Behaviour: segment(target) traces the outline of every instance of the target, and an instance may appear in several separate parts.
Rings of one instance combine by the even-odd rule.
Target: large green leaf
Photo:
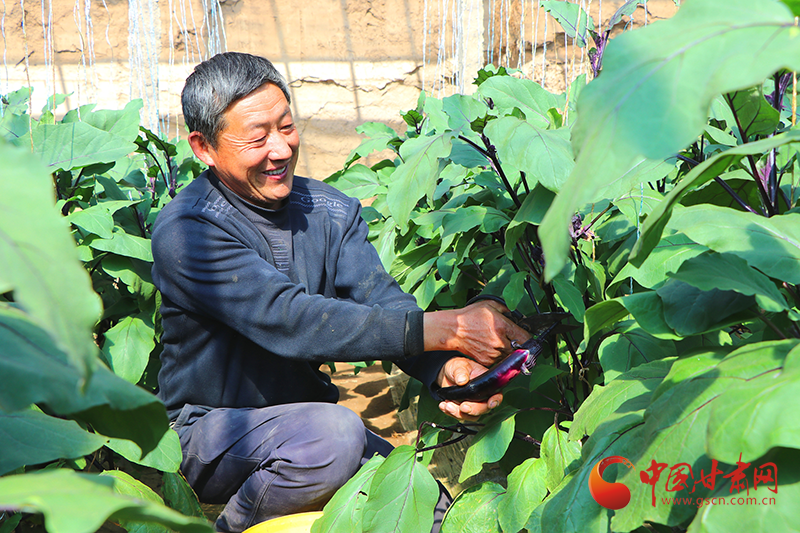
[[[13,290],[14,300],[27,315],[50,334],[59,348],[68,354],[70,362],[86,378],[97,350],[92,339],[92,329],[101,314],[101,301],[92,289],[89,276],[78,260],[75,244],[66,221],[54,208],[52,182],[50,174],[27,153],[0,143],[0,158],[3,162],[5,170],[0,178],[0,287]]]
[[[694,241],[720,253],[729,252],[742,258],[751,266],[773,278],[795,284],[800,284],[800,213],[793,213],[773,216],[769,218],[750,213],[737,211],[715,206],[692,206],[676,211],[669,225],[685,234]]]
[[[86,431],[73,421],[51,417],[37,410],[24,410],[9,414],[0,413],[0,443],[3,443],[0,453],[0,475],[10,472],[21,466],[32,466],[62,458],[76,458],[90,454],[105,444],[107,439],[99,435]]]
[[[132,462],[153,468],[165,472],[177,472],[180,467],[182,459],[182,454],[179,439],[177,433],[172,430],[168,430],[163,435],[156,448],[152,450],[144,456],[142,456],[142,450],[137,444],[130,440],[111,438],[106,444],[107,447],[113,450]]]
[[[467,479],[480,471],[485,463],[491,463],[499,461],[505,453],[513,437],[515,425],[515,417],[512,416],[501,421],[489,424],[479,431],[466,453],[459,478],[459,483],[463,483]]]
[[[85,122],[73,122],[56,124],[40,124],[34,128],[32,134],[21,137],[14,142],[18,146],[33,146],[33,153],[46,165],[54,169],[62,169],[66,170],[84,167],[92,164],[99,163],[111,162],[124,157],[136,150],[136,145],[132,142],[97,128]]]
[[[329,177],[325,181],[348,195],[361,199],[373,196],[384,187],[379,182],[376,172],[364,165],[360,164],[356,164],[348,168]]]
[[[574,165],[571,147],[569,141],[569,129],[547,130],[515,117],[509,116],[491,121],[484,130],[486,134],[497,148],[501,163],[508,163],[553,192],[560,191]]]
[[[787,407],[795,405],[800,391],[800,349],[795,347],[786,356],[783,368],[768,372],[735,386],[725,394],[724,401],[715,402],[708,425],[708,451],[711,456],[733,464],[741,455],[743,461],[750,461],[763,455],[771,448],[779,446],[800,448],[800,421],[797,416],[787,415]],[[793,346],[793,341],[784,344],[773,346],[756,345],[751,351],[744,347],[735,353],[741,357],[763,357],[765,351],[771,349],[778,350]]]
[[[349,533],[362,531],[362,512],[370,492],[370,485],[377,469],[384,461],[383,457],[377,455],[363,465],[357,473],[346,484],[342,486],[325,506],[323,510],[323,516],[314,522],[310,533]]]
[[[711,459],[706,453],[707,429],[711,413],[716,406],[726,404],[742,383],[780,369],[788,351],[797,344],[797,340],[749,345],[727,354],[721,349],[703,351],[677,360],[652,397],[652,402],[645,412],[642,439],[638,453],[625,456],[633,461],[636,471],[630,471],[620,480],[632,490],[631,504],[617,512],[612,521],[612,529],[628,531],[641,525],[644,520],[670,525],[676,525],[692,517],[696,507],[659,505],[661,497],[682,496],[686,493],[667,491],[666,480],[668,472],[664,472],[659,483],[653,487],[641,482],[639,472],[649,469],[653,461],[673,466],[683,462],[689,464],[695,472],[692,497],[706,497],[710,491],[699,482],[698,471],[710,472]]]
[[[633,413],[644,410],[650,403],[651,395],[667,375],[676,358],[666,358],[636,366],[603,386],[595,386],[591,394],[579,409],[570,428],[569,435],[569,440],[579,440],[588,435],[594,435],[600,426],[607,423],[612,419],[617,419],[632,416],[635,423],[641,419],[641,415],[637,416]]]
[[[126,316],[105,333],[105,342],[103,346],[103,353],[107,362],[115,374],[135,385],[139,381],[148,363],[150,355],[155,346],[154,327],[147,316],[141,314],[137,316]]]
[[[780,113],[764,97],[762,84],[734,92],[725,96],[730,102],[742,131],[740,132],[744,142],[752,135],[767,135],[774,132],[780,118]]]
[[[528,123],[540,128],[547,128],[550,124],[550,118],[547,113],[549,109],[563,107],[563,101],[559,103],[558,97],[548,92],[538,84],[530,80],[513,78],[509,76],[493,76],[485,81],[479,86],[478,93],[485,99],[491,99],[494,107],[504,114],[510,114],[516,108],[523,112]]]
[[[481,484],[471,487],[463,492],[455,499],[448,512],[442,525],[441,533],[500,533],[500,526],[498,520],[498,508],[506,491],[502,486],[494,482],[485,482]]]
[[[675,343],[671,340],[659,339],[649,334],[632,321],[626,324],[621,324],[616,333],[605,338],[598,349],[598,356],[603,369],[604,382],[607,384],[622,374],[641,364],[676,355]]]
[[[536,458],[529,458],[513,470],[508,477],[508,487],[507,492],[500,502],[498,508],[498,517],[502,530],[507,533],[519,531],[524,528],[534,510],[542,501],[547,493],[546,484],[547,465],[543,460]]]
[[[614,288],[624,283],[626,279],[632,278],[643,287],[650,288],[656,288],[664,282],[669,272],[676,272],[682,263],[704,252],[707,248],[694,242],[685,235],[679,233],[663,237],[647,258],[638,268],[631,263],[627,263],[617,274],[610,284],[608,290],[610,295],[614,293]]]
[[[416,460],[416,451],[412,446],[405,445],[395,448],[376,470],[369,490],[369,495],[363,509],[363,533],[375,533],[409,531],[429,531],[433,523],[433,509],[439,497],[438,485],[425,467]]]
[[[108,477],[114,479],[114,491],[118,494],[156,505],[163,505],[163,501],[159,495],[155,493],[152,489],[123,471],[117,470],[101,472],[100,477],[104,478]],[[120,518],[120,525],[126,529],[129,533],[171,533],[163,524],[142,522],[124,518]]]
[[[663,304],[664,318],[667,324],[678,334],[685,337],[710,331],[715,325],[729,317],[752,306],[753,299],[733,291],[720,290],[715,288],[705,291],[684,282],[671,279],[656,291]]]
[[[400,150],[400,154],[404,161],[392,175],[392,181],[389,186],[386,200],[393,218],[398,222],[402,230],[406,231],[411,211],[422,197],[433,194],[439,170],[439,159],[449,156],[453,133],[445,132],[438,135],[417,137],[404,142]]]
[[[443,226],[442,238],[458,233],[462,233],[476,227],[480,227],[481,231],[488,234],[495,232],[510,222],[510,220],[503,212],[491,207],[476,205],[456,209],[455,212],[447,214],[442,218],[442,228]]]
[[[791,130],[773,137],[735,147],[710,157],[692,169],[670,192],[666,197],[648,216],[641,229],[641,236],[631,253],[630,262],[639,267],[659,241],[676,205],[689,191],[696,188],[721,175],[729,167],[748,155],[761,154],[778,147],[791,143],[800,141],[800,130]]]
[[[772,312],[777,312],[789,309],[786,300],[770,279],[756,270],[748,266],[745,261],[736,255],[728,253],[704,253],[684,262],[676,272],[669,274],[672,278],[682,281],[704,291],[715,289],[727,291],[733,291],[742,294],[756,297],[756,301],[762,309]]]
[[[115,135],[126,141],[134,141],[139,136],[140,110],[143,106],[142,99],[136,99],[126,103],[124,110],[94,110],[96,104],[89,104],[82,106],[78,109],[67,112],[62,121],[64,123],[85,122],[99,129]]]
[[[568,440],[568,433],[558,428],[555,424],[545,431],[540,449],[540,456],[547,466],[546,485],[548,490],[553,491],[570,472],[580,465],[581,447],[579,442]]]
[[[127,233],[120,226],[114,226],[111,238],[107,239],[90,237],[83,242],[94,249],[102,251],[111,252],[120,255],[152,263],[153,259],[150,240]]]
[[[195,493],[186,480],[180,472],[166,472],[163,476],[163,484],[161,489],[165,502],[172,508],[184,515],[201,518],[205,517],[199,501]]]
[[[89,381],[69,362],[65,354],[55,346],[50,336],[20,311],[0,305],[0,345],[4,346],[0,354],[0,373],[4,378],[3,387],[0,387],[0,408],[7,413],[23,409],[32,404],[46,404],[50,410],[60,415],[67,415],[91,423],[95,430],[103,435],[134,440],[146,453],[155,448],[168,426],[165,408],[155,396],[119,378],[99,362]]]
[[[70,470],[61,469],[39,473],[0,477],[0,501],[5,509],[44,513],[46,529],[52,533],[91,533],[97,531],[107,519],[117,521],[156,522],[182,533],[212,533],[212,529],[206,521],[187,517],[160,504],[126,494],[125,482],[120,476],[81,474]]]
[[[577,156],[575,168],[563,187],[577,194],[559,196],[543,222],[542,232],[549,280],[559,272],[566,260],[569,243],[567,228],[570,218],[577,208],[594,197],[596,190],[617,179],[642,157],[657,160],[669,157],[693,141],[704,129],[710,104],[719,94],[757,85],[781,67],[800,70],[800,45],[792,13],[782,4],[773,0],[697,0],[685,4],[674,17],[623,34],[611,40],[604,55],[603,73],[582,91],[578,103],[578,118],[573,129],[573,147]]]
[[[727,533],[731,531],[760,531],[767,529],[772,533],[797,533],[800,529],[800,511],[796,503],[800,497],[800,454],[798,450],[778,449],[774,450],[751,468],[759,467],[765,463],[772,462],[779,467],[780,484],[777,488],[777,493],[770,492],[771,487],[762,485],[754,492],[745,494],[741,493],[731,493],[730,482],[717,486],[717,490],[710,495],[716,505],[710,500],[704,500],[695,506],[699,507],[698,512],[688,529],[688,533]],[[746,474],[751,474],[753,469],[747,469]],[[724,503],[719,501],[724,498]]]
[[[575,40],[574,44],[580,48],[584,48],[588,44],[587,36],[588,30],[594,30],[594,24],[592,19],[587,14],[578,4],[557,0],[543,0],[539,4],[555,18],[562,27],[567,36]]]

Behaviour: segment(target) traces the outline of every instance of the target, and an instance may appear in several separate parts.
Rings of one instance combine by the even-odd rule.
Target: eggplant
[[[530,374],[542,350],[545,337],[555,329],[558,324],[556,321],[535,337],[528,340],[498,364],[465,385],[440,388],[436,392],[441,400],[466,401],[476,401],[485,400],[495,394],[521,373],[526,375]]]

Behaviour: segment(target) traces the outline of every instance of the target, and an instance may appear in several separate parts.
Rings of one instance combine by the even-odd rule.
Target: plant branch
[[[750,206],[723,180],[719,177],[715,175],[714,180],[725,189],[725,190],[742,208],[751,213],[764,215],[764,213],[759,213]],[[694,166],[699,165],[699,162],[691,158],[678,154],[677,153],[677,158]],[[760,184],[756,173],[755,180]]]

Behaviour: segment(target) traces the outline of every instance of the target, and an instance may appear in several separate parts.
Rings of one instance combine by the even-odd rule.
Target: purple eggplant
[[[530,374],[543,348],[543,343],[546,336],[555,329],[558,323],[553,323],[537,336],[528,340],[503,360],[485,373],[477,377],[465,385],[445,387],[437,390],[437,394],[441,400],[465,401],[469,400],[474,401],[485,400],[495,394],[521,373],[526,375]]]

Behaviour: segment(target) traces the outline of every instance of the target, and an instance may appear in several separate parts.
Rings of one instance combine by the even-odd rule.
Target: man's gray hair
[[[181,95],[182,108],[186,124],[191,132],[200,132],[213,148],[217,147],[218,134],[225,126],[223,114],[230,105],[253,92],[266,83],[271,83],[280,88],[290,103],[290,95],[286,82],[270,61],[265,58],[245,53],[227,52],[216,55],[197,65],[187,79]]]

